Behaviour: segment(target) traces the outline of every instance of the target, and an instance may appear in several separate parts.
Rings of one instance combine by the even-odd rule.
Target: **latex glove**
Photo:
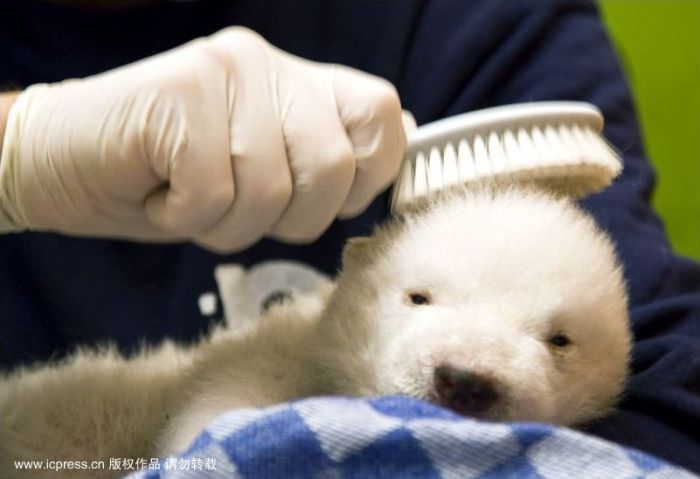
[[[310,241],[322,233],[336,216],[357,215],[393,179],[406,146],[399,99],[389,82],[346,67],[311,62],[282,52],[248,29],[233,27],[146,60],[86,79],[31,87],[21,94],[10,112],[0,166],[0,230],[50,230],[72,234],[156,240],[188,238],[218,251],[244,248],[266,234],[290,241]]]

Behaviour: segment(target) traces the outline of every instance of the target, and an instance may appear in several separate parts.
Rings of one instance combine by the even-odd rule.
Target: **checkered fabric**
[[[541,479],[606,478],[692,478],[696,476],[642,453],[567,429],[538,424],[517,423],[509,424],[486,423],[459,417],[448,411],[427,403],[403,397],[388,397],[373,399],[336,398],[307,399],[265,409],[243,409],[224,414],[211,423],[187,451],[181,457],[160,459],[157,470],[144,470],[132,475],[128,479],[177,478],[386,478],[444,478],[448,479],[535,478]]]

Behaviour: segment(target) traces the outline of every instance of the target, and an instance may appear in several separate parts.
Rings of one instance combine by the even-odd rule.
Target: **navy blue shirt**
[[[626,271],[635,338],[633,373],[619,412],[588,427],[588,432],[652,453],[700,473],[700,267],[672,253],[661,223],[649,206],[655,176],[646,158],[629,90],[593,3],[581,0],[308,0],[301,2],[276,0],[236,1],[163,2],[118,12],[101,12],[72,9],[34,0],[4,0],[0,5],[0,89],[92,74],[139,59],[232,24],[249,26],[283,49],[314,60],[343,63],[387,78],[398,87],[404,107],[412,111],[420,123],[466,111],[502,104],[544,100],[584,100],[596,104],[606,117],[605,135],[624,154],[625,172],[613,187],[583,202],[615,241]],[[201,294],[217,290],[213,270],[217,264],[234,262],[249,266],[273,258],[295,259],[331,274],[337,270],[342,243],[348,237],[367,233],[375,222],[387,215],[386,195],[381,195],[363,215],[351,221],[337,221],[314,245],[292,246],[265,239],[247,251],[222,257],[189,244],[159,246],[127,242],[70,238],[46,233],[9,234],[0,237],[0,368],[9,369],[19,364],[61,357],[77,345],[111,340],[128,352],[144,339],[153,343],[167,336],[189,342],[205,332],[213,318],[203,317],[196,303]]]

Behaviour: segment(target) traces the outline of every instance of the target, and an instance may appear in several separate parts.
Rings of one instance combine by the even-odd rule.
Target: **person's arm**
[[[0,170],[0,232],[44,230],[74,235],[160,241],[189,239],[211,249],[229,251],[245,249],[265,235],[291,242],[312,242],[337,218],[359,214],[396,175],[406,142],[399,98],[390,82],[344,66],[312,62],[281,51],[250,30],[233,26],[212,36],[201,38],[159,55],[91,77],[30,86],[18,96],[9,120]]]
[[[18,92],[12,92],[0,94],[0,157],[1,157],[3,148],[4,138],[5,129],[10,109],[15,100],[18,95]]]

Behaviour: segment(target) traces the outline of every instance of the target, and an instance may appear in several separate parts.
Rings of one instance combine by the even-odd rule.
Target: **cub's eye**
[[[411,305],[421,306],[424,305],[429,305],[432,303],[432,299],[429,293],[425,292],[411,292],[407,294],[407,302]]]
[[[558,348],[564,348],[570,345],[571,341],[569,337],[563,334],[556,334],[549,337],[548,342],[551,346]]]

